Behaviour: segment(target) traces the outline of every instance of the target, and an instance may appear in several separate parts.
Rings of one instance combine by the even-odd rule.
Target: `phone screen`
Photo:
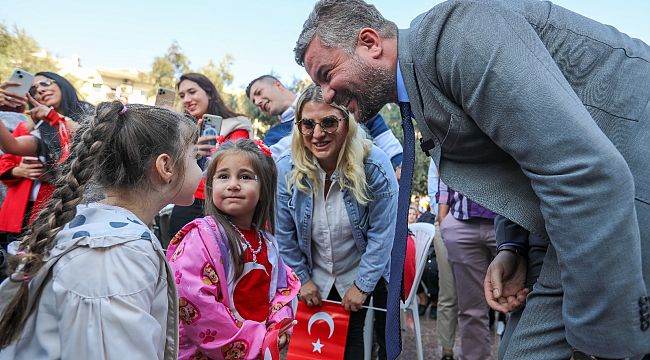
[[[223,117],[212,115],[207,114],[203,116],[201,124],[201,136],[214,136],[216,137],[220,135],[222,118]],[[216,140],[210,140],[207,144],[216,145]]]
[[[213,136],[217,137],[219,135],[218,134],[214,125],[210,124],[204,124],[203,129],[202,136]],[[212,140],[206,143],[213,145],[216,145],[216,140]]]

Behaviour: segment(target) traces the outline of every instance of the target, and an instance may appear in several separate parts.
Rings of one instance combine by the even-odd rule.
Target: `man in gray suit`
[[[389,102],[408,102],[422,134],[422,146],[438,165],[442,181],[484,206],[550,241],[542,269],[505,355],[506,359],[563,359],[588,355],[609,358],[638,357],[650,352],[650,315],[648,294],[650,272],[650,47],[614,29],[549,3],[532,0],[504,1],[448,1],[415,18],[410,29],[401,30],[362,0],[320,0],[305,23],[295,48],[296,59],[322,89],[325,100],[346,104],[362,122]]]

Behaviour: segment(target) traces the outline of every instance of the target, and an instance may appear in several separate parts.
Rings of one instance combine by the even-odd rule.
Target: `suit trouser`
[[[553,246],[549,245],[539,277],[526,301],[526,306],[508,344],[504,359],[527,360],[563,360],[571,357],[571,346],[567,343],[562,310],[564,292],[562,286],[560,270],[557,255]],[[647,224],[650,224],[650,205],[636,201],[638,221],[641,228],[641,240],[645,247],[648,242]],[[640,355],[633,359],[650,358],[650,354],[645,357]],[[619,330],[612,327],[612,331]],[[647,257],[644,261],[648,261]]]
[[[436,231],[434,239],[434,250],[438,267],[439,285],[436,328],[441,346],[446,349],[453,349],[458,321],[458,310],[456,292],[453,275],[448,259],[447,250],[444,244],[438,224],[436,224]]]
[[[491,339],[489,325],[489,309],[483,293],[483,282],[489,265],[496,253],[496,244],[493,220],[489,219],[475,219],[460,221],[448,214],[442,222],[441,231],[444,242],[448,252],[448,259],[452,269],[456,286],[459,314],[458,314],[461,343],[460,352],[458,356],[460,360],[485,360],[491,358]]]

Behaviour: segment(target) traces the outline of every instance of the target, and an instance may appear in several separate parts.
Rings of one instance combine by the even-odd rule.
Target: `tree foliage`
[[[414,145],[415,149],[416,158],[415,162],[412,189],[412,194],[423,196],[427,195],[427,189],[428,171],[430,162],[430,158],[420,149],[419,142],[421,135],[416,123],[414,122],[416,140]],[[394,104],[387,104],[380,112],[389,127],[393,132],[399,141],[403,144],[403,131],[401,125],[401,117],[399,107]]]
[[[5,24],[0,23],[0,79],[4,80],[8,79],[15,68],[20,68],[29,72],[34,73],[41,71],[46,71],[57,72],[60,70],[57,64],[47,52],[42,50],[36,40],[27,34],[24,29],[20,29],[16,27],[11,31]]]
[[[163,56],[159,56],[155,57],[152,66],[150,73],[149,71],[150,82],[154,84],[152,91],[155,92],[158,87],[162,87],[170,89],[174,89],[178,78],[183,74],[190,71],[190,62],[186,55],[183,52],[178,42],[174,41]]]
[[[231,69],[232,64],[234,60],[234,56],[230,54],[226,54],[220,62],[218,66],[214,64],[214,62],[211,58],[208,63],[202,68],[198,72],[204,75],[210,79],[220,93],[223,92],[224,87],[231,85],[234,79],[234,75]]]

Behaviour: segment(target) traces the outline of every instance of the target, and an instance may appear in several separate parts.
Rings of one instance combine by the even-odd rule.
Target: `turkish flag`
[[[322,302],[320,306],[309,307],[301,301],[299,301],[296,317],[297,323],[294,327],[294,331],[290,341],[289,348],[287,355],[287,360],[302,360],[325,359],[332,360],[344,358],[345,349],[349,319],[349,312],[344,309],[342,305],[326,302]]]

